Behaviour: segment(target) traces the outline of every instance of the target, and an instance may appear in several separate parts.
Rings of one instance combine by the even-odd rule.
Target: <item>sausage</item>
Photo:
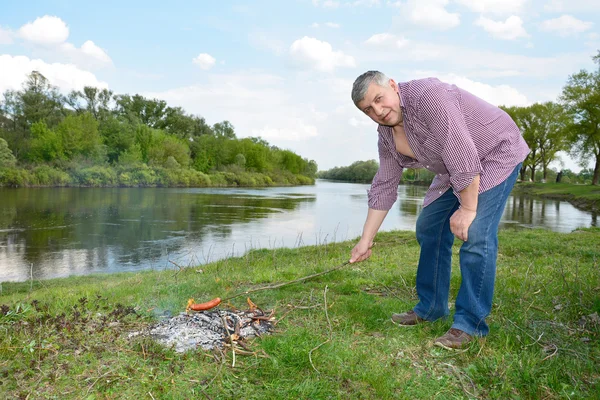
[[[214,299],[204,303],[198,303],[198,304],[191,302],[188,303],[188,307],[187,308],[194,311],[202,311],[211,309],[217,306],[221,303],[221,298],[218,297]]]

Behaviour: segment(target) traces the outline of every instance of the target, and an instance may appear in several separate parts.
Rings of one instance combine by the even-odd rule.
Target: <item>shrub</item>
[[[41,165],[36,167],[32,171],[33,179],[33,183],[37,185],[46,186],[64,186],[68,185],[72,178],[65,172],[51,167],[46,165]]]
[[[73,172],[73,180],[76,184],[84,186],[114,186],[117,182],[117,176],[116,171],[112,168],[97,166],[85,168]]]

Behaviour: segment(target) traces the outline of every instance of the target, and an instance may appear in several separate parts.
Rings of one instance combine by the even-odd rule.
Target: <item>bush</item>
[[[33,179],[33,183],[37,185],[44,186],[64,186],[68,185],[71,180],[70,175],[65,172],[51,167],[46,165],[40,165],[42,166],[35,167],[32,171]]]
[[[29,186],[34,179],[30,173],[26,170],[18,168],[4,168],[0,170],[0,186],[15,187]]]
[[[116,172],[113,168],[98,166],[85,168],[73,172],[73,182],[82,186],[92,186],[96,187],[101,186],[114,186],[118,181]]]

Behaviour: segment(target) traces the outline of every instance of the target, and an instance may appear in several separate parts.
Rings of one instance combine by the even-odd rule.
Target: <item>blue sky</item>
[[[260,136],[278,147],[288,148],[318,163],[321,170],[349,164],[357,160],[376,159],[376,126],[355,108],[350,99],[350,88],[356,76],[369,69],[378,69],[398,81],[430,76],[454,83],[495,104],[522,105],[557,99],[570,74],[595,67],[591,59],[600,48],[600,0],[348,0],[228,1],[214,2],[182,1],[119,1],[87,2],[66,0],[26,1],[0,4],[0,91],[20,88],[26,74],[35,68],[62,90],[81,89],[85,85],[107,87],[117,93],[137,93],[183,107],[187,112],[203,116],[210,124],[229,119],[239,137]],[[564,167],[580,170],[576,163],[563,155]]]

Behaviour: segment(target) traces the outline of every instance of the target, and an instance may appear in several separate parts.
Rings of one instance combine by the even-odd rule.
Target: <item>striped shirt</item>
[[[399,153],[396,149],[392,127],[378,126],[378,146],[380,165],[368,193],[369,208],[380,210],[389,210],[397,199],[397,189],[404,168],[424,168],[437,173],[425,196],[424,207],[430,204],[451,188],[460,201],[460,192],[468,186],[476,175],[480,175],[479,194],[501,184],[512,172],[516,166],[525,159],[530,150],[522,137],[519,129],[507,113],[464,90],[454,85],[444,83],[435,78],[427,78],[398,84],[401,109],[406,137],[415,159]]]

